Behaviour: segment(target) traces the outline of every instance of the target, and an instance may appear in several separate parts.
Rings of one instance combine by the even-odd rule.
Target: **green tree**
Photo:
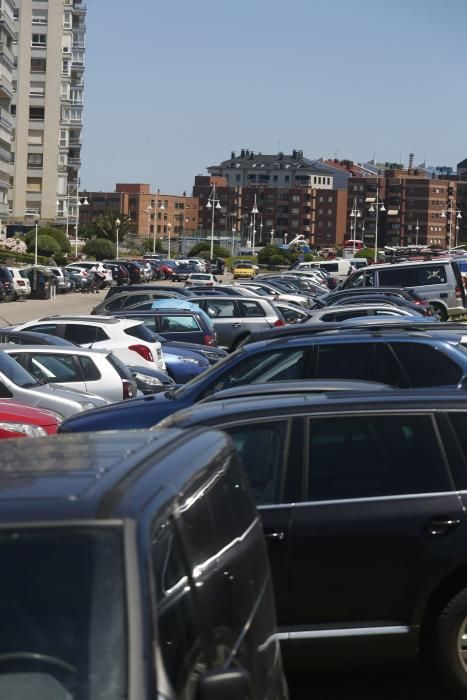
[[[161,253],[165,252],[164,251],[161,239],[156,239],[155,243],[151,240],[144,240],[142,243],[142,252],[152,252]]]
[[[63,230],[52,227],[38,227],[38,238],[42,236],[53,238],[57,243],[59,247],[59,252],[63,254],[66,253],[70,253],[71,249],[71,245],[69,240]],[[34,251],[35,239],[35,227],[26,234],[25,239],[28,249],[32,252]]]
[[[116,252],[115,246],[112,242],[105,238],[95,238],[86,242],[83,248],[84,254],[88,257],[94,257],[96,260],[111,259],[115,258]]]
[[[366,258],[368,262],[370,262],[374,260],[374,253],[375,253],[374,249],[370,248],[364,248],[357,252],[356,251],[355,257],[358,258]]]
[[[208,259],[210,256],[211,245],[209,241],[205,241],[197,244],[191,248],[188,254],[188,257],[193,257],[199,255]],[[230,256],[230,251],[223,247],[218,245],[214,245],[213,249],[213,253],[214,257],[226,258]],[[207,255],[203,255],[204,252]]]
[[[60,246],[56,240],[52,236],[46,235],[38,235],[37,242],[37,250],[39,255],[47,257],[51,257],[60,256],[62,252]],[[35,249],[35,236],[29,245],[28,243],[28,251],[33,253]]]
[[[119,233],[119,241],[122,241],[127,234],[136,232],[136,224],[130,220],[129,217],[122,214],[117,215],[111,212],[107,212],[98,216],[97,216],[92,225],[93,225],[95,232],[96,238],[107,239],[116,243],[116,238],[117,226],[116,221],[120,219],[120,223],[118,227]]]

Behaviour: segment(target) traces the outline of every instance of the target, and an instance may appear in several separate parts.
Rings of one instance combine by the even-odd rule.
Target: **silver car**
[[[60,385],[47,384],[36,379],[17,362],[5,352],[0,352],[0,398],[12,399],[20,403],[53,412],[60,420],[80,412],[109,404],[110,402],[101,397],[71,389],[66,388]]]
[[[49,384],[61,384],[67,388],[98,395],[110,402],[114,402],[136,397],[137,393],[136,381],[131,372],[110,350],[92,350],[76,347],[26,345],[22,346],[8,344],[0,345],[0,349],[15,359],[26,370],[38,380],[42,380]]]
[[[369,303],[341,306],[330,306],[317,310],[310,311],[310,317],[307,322],[311,323],[328,322],[339,322],[361,317],[386,318],[391,317],[395,320],[402,318],[409,320],[416,317],[404,308],[388,304]],[[415,314],[418,319],[426,320],[419,314]]]
[[[252,332],[258,332],[285,325],[285,321],[280,312],[272,303],[258,296],[252,297],[232,297],[208,295],[190,298],[190,303],[199,305],[212,319],[219,346],[231,351],[235,350],[242,341]]]

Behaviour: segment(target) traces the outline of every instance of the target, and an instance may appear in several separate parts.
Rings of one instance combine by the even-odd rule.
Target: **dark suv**
[[[343,661],[407,660],[421,649],[433,659],[449,684],[466,696],[467,684],[467,407],[463,391],[448,392],[416,391],[387,391],[378,398],[376,394],[280,395],[211,401],[177,413],[161,422],[160,426],[189,428],[207,426],[229,432],[243,459],[263,521],[273,574],[279,627],[286,664],[305,667],[324,662],[340,666]]]
[[[66,420],[59,430],[81,431],[123,428],[127,429],[148,427],[181,408],[186,408],[217,391],[240,385],[306,379],[354,379],[378,382],[401,388],[444,386],[456,387],[463,377],[467,375],[467,353],[463,347],[464,333],[460,331],[433,332],[427,329],[422,332],[412,329],[372,327],[356,329],[326,330],[338,324],[321,324],[321,331],[314,334],[275,329],[264,334],[269,339],[245,345],[173,393],[159,394],[150,403],[141,398],[92,410]]]
[[[2,473],[0,614],[2,622],[0,645],[0,698],[63,698],[120,700],[124,698],[180,700],[210,700],[214,698],[248,698],[252,700],[287,700],[276,631],[271,579],[261,526],[248,483],[229,437],[217,431],[176,431],[154,433],[69,436],[31,441],[25,448],[15,439],[0,447]]]

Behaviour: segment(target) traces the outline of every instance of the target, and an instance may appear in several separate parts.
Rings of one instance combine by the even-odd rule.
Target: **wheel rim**
[[[463,619],[459,629],[457,640],[457,648],[458,656],[464,671],[467,673],[467,617]]]
[[[441,309],[437,306],[432,306],[431,308],[432,314],[435,318],[439,320],[443,320],[444,315],[442,309]]]

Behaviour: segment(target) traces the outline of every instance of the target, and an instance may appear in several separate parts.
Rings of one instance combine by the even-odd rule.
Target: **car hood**
[[[209,346],[204,346],[200,344],[176,341],[176,343],[169,341],[162,345],[163,352],[168,352],[172,354],[181,354],[186,351],[190,353],[197,353],[204,356],[207,352],[210,355],[217,354],[220,360],[225,357],[228,353],[220,348]]]
[[[59,432],[86,432],[104,430],[115,430],[149,428],[164,418],[178,410],[187,407],[188,402],[171,398],[171,392],[164,392],[115,403],[109,406],[93,409],[71,417],[62,423]]]
[[[4,421],[23,421],[26,423],[30,423],[40,425],[46,425],[55,424],[57,419],[50,412],[45,409],[41,409],[5,399],[0,399],[0,420]]]

